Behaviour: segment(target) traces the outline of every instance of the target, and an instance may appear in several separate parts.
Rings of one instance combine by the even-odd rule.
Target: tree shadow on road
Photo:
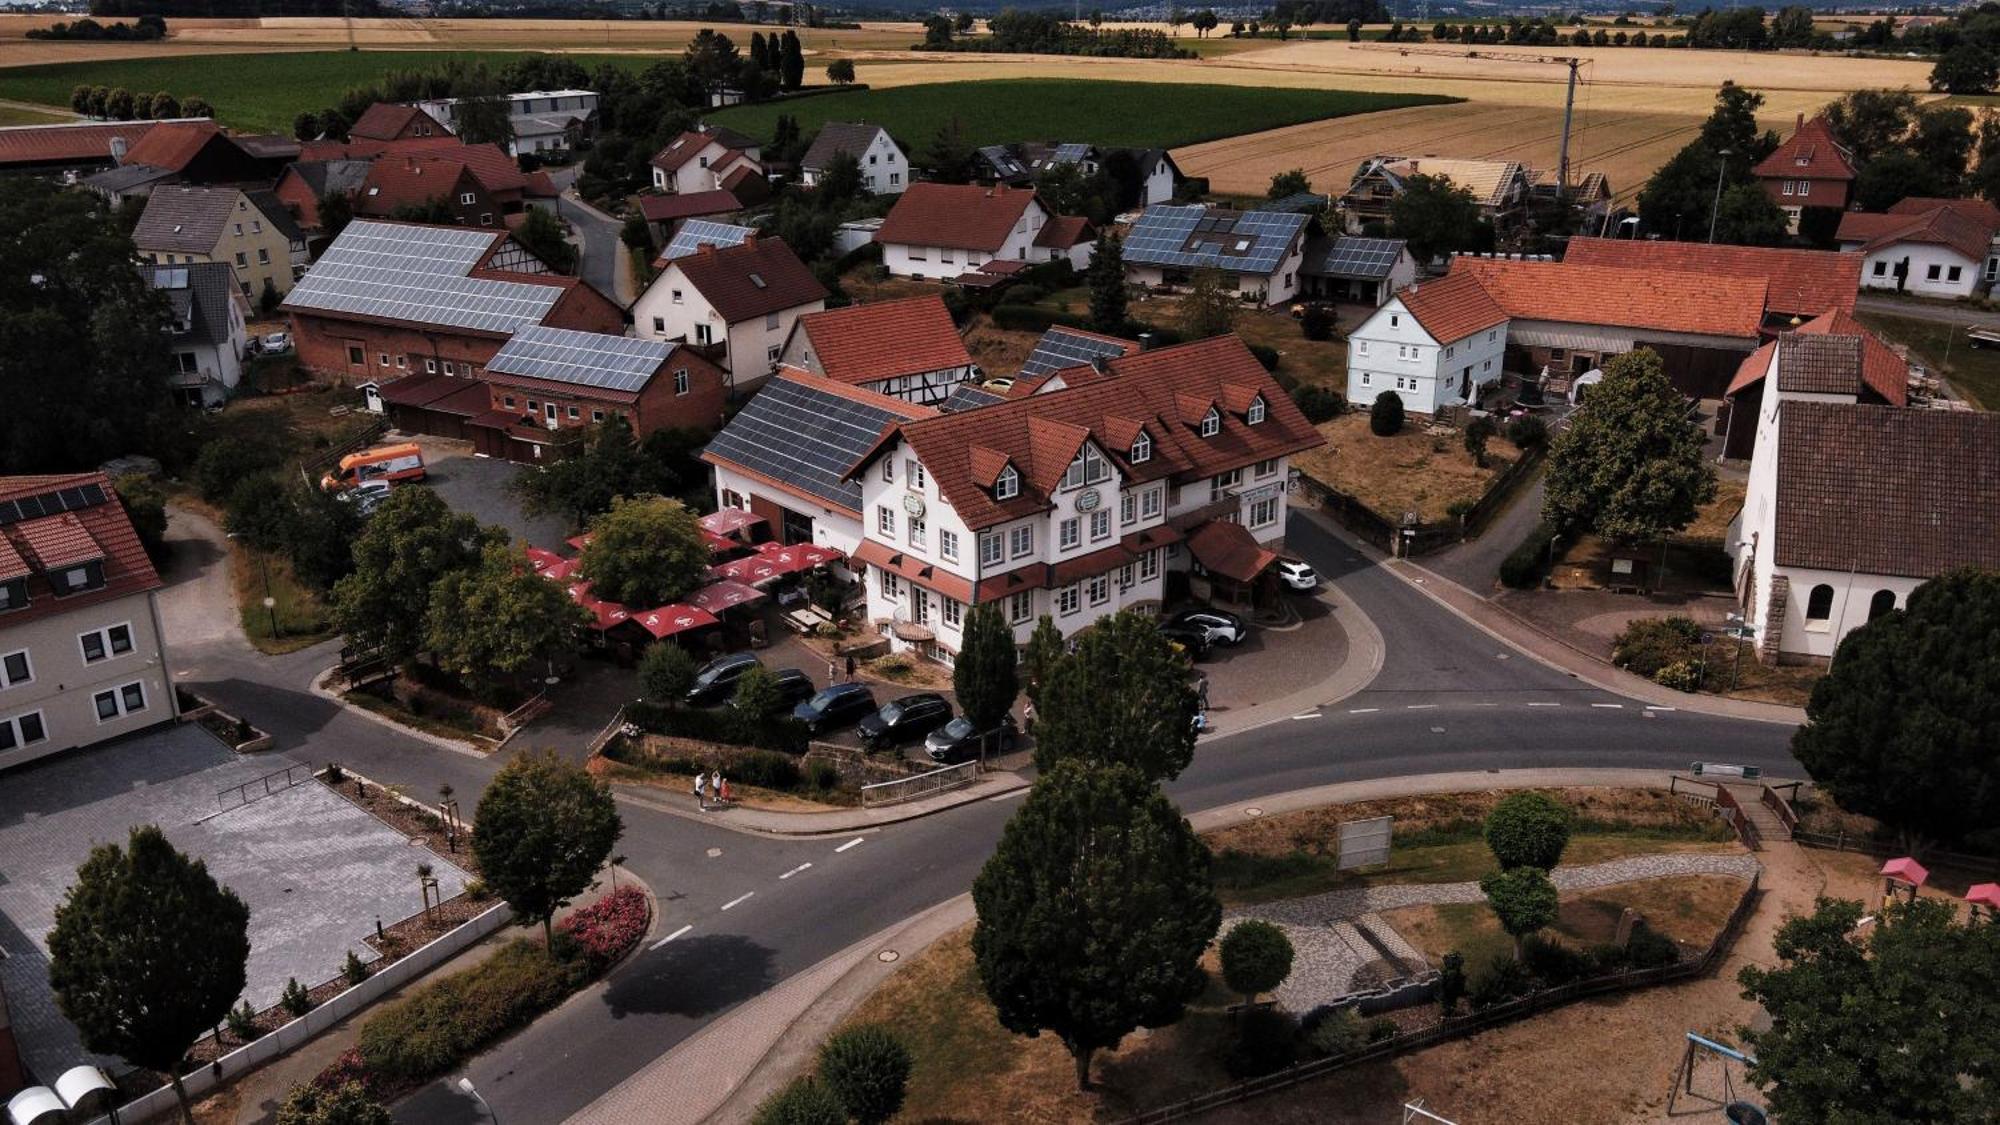
[[[695,1017],[706,1016],[765,991],[775,984],[773,951],[741,935],[716,935],[682,938],[656,951],[643,952],[636,963],[612,977],[603,998],[616,1019],[631,1014],[668,1014]]]

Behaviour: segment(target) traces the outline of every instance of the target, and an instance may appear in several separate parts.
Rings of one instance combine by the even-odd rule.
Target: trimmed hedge
[[[1538,586],[1546,573],[1551,545],[1555,537],[1555,529],[1545,521],[1539,521],[1523,540],[1503,561],[1499,569],[1501,583],[1511,588],[1528,589]]]
[[[1612,664],[1642,676],[1655,679],[1664,669],[1691,660],[1701,639],[1702,630],[1695,620],[1677,615],[1658,618],[1642,618],[1631,621],[1613,642]]]
[[[1329,421],[1343,412],[1346,404],[1343,396],[1337,391],[1321,385],[1307,385],[1296,388],[1292,393],[1292,397],[1307,420],[1315,425]]]
[[[451,1069],[480,1049],[563,1001],[588,975],[588,962],[563,963],[535,942],[521,938],[477,966],[431,983],[404,1000],[383,1008],[364,1023],[358,1040],[361,1058],[368,1071],[388,1083],[415,1083]]]
[[[808,747],[809,733],[803,724],[787,716],[770,719],[759,719],[728,708],[705,710],[671,706],[642,701],[628,704],[625,711],[627,720],[650,733],[701,741],[742,745],[788,754],[802,755]]]
[[[1257,344],[1247,344],[1250,350],[1267,372],[1275,371],[1280,366],[1281,358],[1277,350],[1268,346]]]

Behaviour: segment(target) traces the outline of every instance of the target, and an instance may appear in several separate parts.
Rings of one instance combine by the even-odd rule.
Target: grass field
[[[1963,331],[1972,324],[1971,318],[1956,323],[1930,320],[1914,317],[1863,311],[1856,316],[1889,342],[1902,344],[1910,348],[1910,358],[1945,376],[1957,391],[1984,409],[2000,409],[2000,350],[1969,348]]]
[[[0,127],[27,125],[38,125],[58,123],[74,119],[65,113],[47,112],[22,106],[0,104]]]
[[[716,113],[713,120],[758,136],[768,136],[780,112],[793,114],[808,135],[828,120],[882,123],[907,145],[922,146],[955,116],[973,146],[1034,138],[1134,147],[1178,147],[1241,133],[1417,105],[1436,105],[1449,99],[1423,95],[1059,79],[1012,79],[999,81],[953,82],[828,95],[795,102],[736,107]]]

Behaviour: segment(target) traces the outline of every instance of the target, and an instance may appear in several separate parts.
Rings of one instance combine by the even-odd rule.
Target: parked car
[[[321,488],[330,490],[353,487],[366,481],[381,481],[398,482],[424,479],[426,472],[421,449],[416,443],[402,443],[369,448],[341,457],[336,470],[322,476]]]
[[[337,494],[337,500],[354,504],[357,512],[364,517],[371,515],[378,506],[388,497],[393,487],[389,481],[383,480],[364,481],[351,489]]]
[[[260,339],[260,350],[265,354],[281,354],[291,350],[292,346],[291,338],[287,332],[275,332],[267,334]]]
[[[795,667],[777,670],[773,675],[781,701],[786,711],[811,698],[817,690],[808,675]],[[728,703],[732,708],[738,705],[739,695],[733,693]],[[740,677],[736,682],[739,689],[741,684]]]
[[[1161,634],[1186,652],[1191,660],[1200,660],[1207,656],[1211,646],[1210,633],[1206,628],[1192,624],[1167,621],[1160,624]]]
[[[952,710],[949,702],[937,693],[917,693],[894,700],[860,722],[858,732],[864,745],[871,749],[885,748],[920,738],[952,721]]]
[[[1320,579],[1316,571],[1308,564],[1300,560],[1281,558],[1277,564],[1277,572],[1280,578],[1287,586],[1296,591],[1309,592],[1317,588]]]
[[[755,655],[748,652],[738,652],[717,657],[698,670],[693,684],[684,697],[690,705],[705,706],[720,702],[733,695],[738,681],[752,668],[761,666],[761,662]]]
[[[943,766],[978,760],[983,740],[968,718],[960,716],[929,734],[925,740],[925,751],[933,761]],[[1011,715],[1004,716],[998,728],[988,732],[987,744],[993,752],[1003,753],[1013,749],[1017,739],[1016,725]]]
[[[817,735],[848,725],[876,712],[878,705],[868,687],[859,683],[849,682],[831,685],[793,708],[792,717],[805,724],[811,734]]]
[[[1202,629],[1206,632],[1211,643],[1219,643],[1231,646],[1239,645],[1248,636],[1249,626],[1243,618],[1233,613],[1212,609],[1182,611],[1169,620],[1169,625],[1185,625]]]

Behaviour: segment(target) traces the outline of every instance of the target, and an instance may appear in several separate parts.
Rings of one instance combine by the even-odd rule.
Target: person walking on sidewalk
[[[727,781],[718,770],[714,776],[717,787],[717,802],[726,808],[732,799]]]
[[[700,811],[706,811],[707,803],[704,792],[705,774],[699,771],[693,778],[693,792],[697,799]]]
[[[857,666],[856,661],[853,655],[849,654],[846,658],[845,666],[846,678],[847,682],[853,682],[856,678]]]
[[[838,668],[835,659],[829,658],[827,665],[827,684],[830,686],[837,682]]]

